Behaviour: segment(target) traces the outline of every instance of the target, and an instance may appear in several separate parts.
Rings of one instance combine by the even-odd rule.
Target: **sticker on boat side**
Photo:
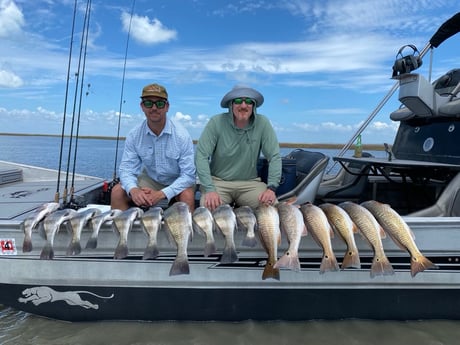
[[[102,299],[110,299],[114,297],[114,294],[107,296],[101,296],[91,292],[87,291],[57,291],[47,286],[39,286],[25,289],[22,293],[23,297],[19,297],[18,300],[21,303],[26,303],[30,302],[37,306],[43,303],[61,301],[63,301],[72,306],[79,306],[86,309],[99,309],[99,304],[94,304],[86,300],[83,300],[80,294],[85,294],[93,296]]]
[[[17,253],[17,251],[15,243],[15,239],[0,239],[0,249],[1,247],[0,255],[16,255]]]

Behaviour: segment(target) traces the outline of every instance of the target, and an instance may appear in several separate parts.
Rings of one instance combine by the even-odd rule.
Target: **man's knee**
[[[194,210],[195,204],[195,187],[189,187],[179,194],[177,197],[178,200],[184,202],[188,204],[192,212]]]

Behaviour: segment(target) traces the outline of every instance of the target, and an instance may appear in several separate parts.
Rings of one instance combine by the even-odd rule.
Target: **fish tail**
[[[427,269],[438,269],[438,266],[433,263],[427,258],[420,253],[420,254],[411,257],[411,276],[413,277],[418,273],[423,271]]]
[[[250,247],[252,248],[256,246],[257,242],[255,236],[247,236],[243,239],[242,244],[243,246]]]
[[[152,246],[147,246],[144,252],[142,260],[154,259],[159,256],[159,250],[157,246],[155,245],[150,245]]]
[[[238,260],[238,256],[236,252],[235,247],[231,246],[228,246],[224,248],[221,258],[220,262],[223,263],[232,263],[237,261]]]
[[[169,274],[170,276],[184,274],[189,274],[190,270],[188,261],[187,256],[177,256],[172,265]]]
[[[53,259],[54,257],[54,252],[53,248],[50,243],[46,243],[40,255],[40,259],[47,260]]]
[[[269,278],[280,280],[280,273],[279,269],[274,267],[274,263],[269,261],[267,261],[267,264],[266,264],[263,272],[262,279],[265,280]]]
[[[77,255],[81,253],[81,246],[80,242],[72,242],[69,246],[67,250],[66,255]]]
[[[209,242],[205,244],[204,252],[204,256],[207,257],[212,254],[216,252],[217,251],[216,247],[215,242]]]
[[[115,250],[114,259],[123,259],[127,257],[128,255],[128,248],[126,244],[119,244]]]
[[[93,249],[97,248],[98,238],[96,237],[90,237],[88,240],[88,241],[85,248],[88,249]]]
[[[393,275],[394,271],[392,266],[390,262],[386,256],[382,256],[384,257],[374,257],[371,267],[370,275],[372,279],[376,276],[381,275]]]
[[[351,250],[347,250],[347,251],[344,256],[341,267],[342,270],[346,268],[357,268],[357,269],[361,268],[360,258],[357,251]]]
[[[298,255],[293,255],[288,251],[275,263],[273,267],[276,268],[287,268],[294,271],[299,272],[301,271],[301,267]]]
[[[27,236],[25,238],[24,236],[23,247],[23,251],[24,253],[29,252],[31,252],[33,248],[32,243],[31,237]]]
[[[334,254],[330,255],[325,254],[322,259],[320,267],[320,274],[331,271],[337,271],[339,270],[339,266],[336,258]]]

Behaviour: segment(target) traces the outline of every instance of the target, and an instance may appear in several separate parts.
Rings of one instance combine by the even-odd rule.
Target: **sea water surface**
[[[315,345],[368,345],[372,344],[389,345],[443,345],[458,344],[460,337],[460,322],[447,320],[419,321],[396,321],[342,320],[332,321],[316,320],[301,322],[259,322],[255,321],[233,322],[106,322],[70,323],[47,319],[11,309],[0,305],[0,345],[20,345],[24,344],[43,345],[75,345],[86,344],[97,345],[102,344],[119,345],[164,345],[168,344],[189,345],[211,344],[216,345],[247,345],[251,344],[276,345],[308,344]],[[55,169],[59,169],[60,145],[61,139],[57,137],[25,136],[0,136],[0,160],[3,160]],[[74,166],[77,173],[101,177],[109,180],[113,177],[115,165],[116,140],[94,139],[79,139],[77,146],[77,162],[73,165],[74,149],[68,166],[68,148],[63,151],[62,170],[72,172]],[[337,155],[338,150],[320,150],[331,156]],[[118,160],[122,158],[123,140],[119,144]],[[420,303],[426,304],[426,308],[430,308],[430,301],[421,300]],[[282,149],[284,155],[292,149]],[[377,156],[383,152],[372,152]],[[65,139],[66,147],[70,144]]]

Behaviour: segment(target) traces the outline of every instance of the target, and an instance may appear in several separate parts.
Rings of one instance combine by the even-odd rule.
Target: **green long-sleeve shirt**
[[[228,181],[249,180],[257,177],[257,163],[261,152],[269,163],[269,167],[267,184],[278,187],[281,176],[281,159],[279,149],[279,145],[276,134],[268,119],[264,116],[259,114],[252,116],[247,128],[241,129],[234,125],[233,118],[230,113],[224,113],[213,116],[209,121],[201,135],[196,148],[195,163],[199,179],[206,192],[215,191],[211,175]]]

